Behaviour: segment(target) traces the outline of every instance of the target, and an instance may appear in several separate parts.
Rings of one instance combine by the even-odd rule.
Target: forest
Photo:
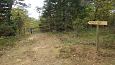
[[[115,0],[44,0],[44,4],[43,7],[36,6],[35,10],[39,15],[38,14],[38,19],[29,16],[27,8],[31,8],[31,6],[26,3],[23,2],[27,0],[0,0],[0,65],[115,65]],[[35,1],[38,2],[40,1]]]

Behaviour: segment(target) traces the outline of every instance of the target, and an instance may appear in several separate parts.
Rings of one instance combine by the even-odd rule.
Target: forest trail
[[[62,44],[60,44],[60,40],[54,36],[50,36],[50,35],[43,33],[39,33],[41,34],[36,34],[32,35],[28,38],[24,39],[26,40],[22,40],[16,43],[19,43],[15,46],[17,47],[15,47],[9,51],[0,58],[0,65],[66,65],[64,64],[68,65],[67,64],[69,65],[71,62],[71,60],[66,59],[62,59],[58,58],[59,54],[59,49],[61,48]]]

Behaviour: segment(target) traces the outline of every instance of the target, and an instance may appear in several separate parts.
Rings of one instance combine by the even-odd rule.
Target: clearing
[[[95,57],[95,48],[93,47],[88,46],[84,47],[84,45],[76,45],[72,46],[73,45],[68,45],[62,44],[62,40],[58,37],[55,35],[48,34],[44,33],[40,33],[38,34],[34,34],[25,39],[22,40],[18,42],[16,42],[17,44],[15,47],[8,51],[1,57],[0,58],[0,65],[114,65],[115,63],[115,57],[114,52],[112,56],[114,58],[108,57],[106,58],[108,59],[102,60],[104,59],[100,59],[103,61],[97,62],[92,59],[92,57]],[[72,50],[70,49],[74,48],[73,51],[76,52],[76,53],[71,52]],[[87,49],[87,47],[90,47],[91,49]],[[70,46],[73,48],[68,47]],[[110,62],[108,60],[112,61]],[[105,62],[107,61],[108,61],[109,62]],[[89,52],[87,51],[89,50]],[[76,50],[78,51],[75,51]],[[61,52],[63,53],[60,53]]]
[[[54,36],[50,36],[46,34],[36,34],[34,35],[33,35],[28,38],[24,40],[19,41],[21,42],[16,42],[19,43],[15,46],[16,47],[10,50],[11,51],[5,52],[7,53],[3,55],[0,59],[0,65],[61,65],[66,61],[64,60],[60,60],[55,58],[58,57],[59,53],[59,51],[58,51],[61,46],[59,39],[58,39]]]

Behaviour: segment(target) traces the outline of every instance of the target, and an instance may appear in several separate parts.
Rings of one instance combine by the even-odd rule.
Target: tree
[[[83,7],[79,4],[81,3],[80,0],[46,0],[45,3],[43,11],[43,19],[44,17],[46,21],[40,23],[43,25],[41,25],[42,27],[40,28],[45,28],[50,31],[55,31],[53,30],[58,31],[68,31],[73,30],[73,22],[76,18],[78,15],[80,11],[80,7],[81,8]]]
[[[13,3],[13,0],[1,0],[0,3],[0,22],[1,20],[0,25],[0,36],[3,36],[14,35],[14,31],[11,25],[12,25],[12,23],[10,19],[11,15],[11,13],[10,15]]]
[[[12,17],[12,22],[13,22],[17,31],[17,32],[21,33],[22,32],[26,21],[28,21],[28,18],[27,11],[23,9],[17,8],[13,8],[11,13],[12,15],[11,19]]]
[[[95,13],[94,17],[95,15],[95,20],[107,20],[108,21],[110,14],[110,10],[112,10],[112,2],[114,1],[110,0],[95,0],[94,3],[95,8],[95,12],[94,15]]]
[[[16,31],[15,32],[14,22],[12,22],[11,18],[12,14],[11,16],[12,5],[14,5],[18,4],[23,6],[27,6],[25,5],[27,4],[19,2],[24,0],[1,0],[0,3],[0,22],[1,20],[0,25],[0,36],[6,36],[15,35]]]

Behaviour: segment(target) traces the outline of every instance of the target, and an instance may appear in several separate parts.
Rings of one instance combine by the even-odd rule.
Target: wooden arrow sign
[[[107,25],[107,21],[89,21],[88,24],[92,25],[96,25],[97,26],[96,33],[96,41],[97,53],[99,52],[99,25]]]
[[[95,25],[107,25],[107,21],[89,21],[88,24]]]

